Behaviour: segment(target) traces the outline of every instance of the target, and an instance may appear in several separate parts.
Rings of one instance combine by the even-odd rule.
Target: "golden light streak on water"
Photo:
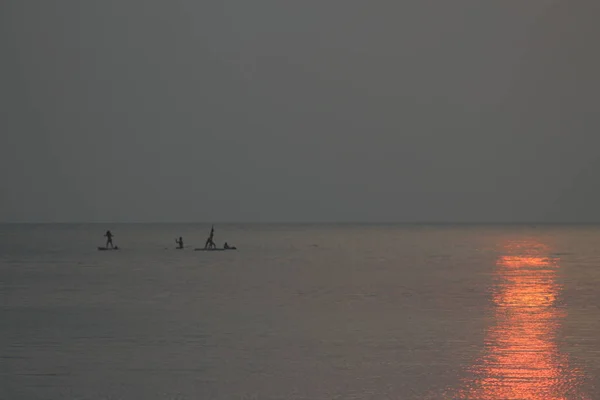
[[[556,339],[566,312],[557,304],[562,288],[557,282],[557,272],[560,268],[560,259],[547,256],[551,253],[544,245],[533,241],[520,241],[507,244],[504,248],[505,254],[498,259],[495,274],[495,284],[492,291],[495,322],[486,333],[484,354],[469,368],[472,376],[454,398],[490,400],[509,399],[550,400],[585,399],[590,398],[579,393],[583,374],[569,365],[568,356],[559,350]]]

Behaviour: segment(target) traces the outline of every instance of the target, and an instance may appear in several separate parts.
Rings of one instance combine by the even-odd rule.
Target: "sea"
[[[202,252],[193,249],[203,246],[212,225],[203,224],[0,224],[0,400],[76,399],[80,400],[299,399],[534,399],[538,400],[600,399],[600,225],[317,224],[215,224],[215,240],[220,247],[225,242],[237,247],[236,251]],[[100,251],[107,228],[113,232],[118,251]],[[176,251],[175,239],[182,235],[186,248]]]

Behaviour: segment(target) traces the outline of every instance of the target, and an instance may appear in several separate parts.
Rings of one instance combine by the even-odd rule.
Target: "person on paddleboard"
[[[182,237],[180,235],[179,239],[176,239],[175,241],[178,245],[177,249],[183,249],[184,246]]]
[[[106,248],[108,248],[110,244],[110,248],[114,248],[112,240],[113,234],[109,231],[111,230],[107,230],[104,236],[107,238],[106,244]]]
[[[211,228],[211,231],[209,236],[205,243],[205,249],[209,249],[216,248],[216,246],[213,240],[214,236],[214,224]]]

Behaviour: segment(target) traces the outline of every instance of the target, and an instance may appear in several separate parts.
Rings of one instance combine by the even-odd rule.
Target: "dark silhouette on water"
[[[236,250],[238,249],[234,246],[230,246],[226,241],[224,244],[222,248],[217,248],[214,243],[210,244],[209,243],[210,237],[208,241],[207,239],[207,245],[203,248],[196,248],[193,250],[198,251],[223,251],[232,250]]]
[[[179,239],[176,239],[175,241],[178,245],[177,249],[183,249],[184,247],[184,245],[182,237],[180,235]]]
[[[98,250],[117,250],[119,249],[118,246],[113,246],[113,242],[112,239],[114,235],[109,231],[111,230],[107,230],[104,236],[105,237],[107,238],[106,245],[105,247],[98,247]]]
[[[225,243],[223,247],[224,248],[217,248],[215,243],[214,242],[214,224],[211,228],[211,230],[210,234],[205,243],[205,244],[204,248],[196,248],[193,250],[198,251],[219,251],[232,250],[236,250],[236,246],[230,246],[226,241]]]
[[[109,244],[111,249],[112,248],[114,247],[113,245],[112,238],[114,235],[109,231],[111,230],[107,230],[104,236],[107,238],[106,244],[106,248],[109,248]]]
[[[216,244],[215,244],[213,239],[214,237],[214,224],[211,228],[210,234],[208,238],[205,243],[205,249],[214,249],[216,248]]]

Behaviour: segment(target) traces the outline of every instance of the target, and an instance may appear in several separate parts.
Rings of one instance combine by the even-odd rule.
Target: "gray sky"
[[[600,221],[600,112],[599,1],[497,1],[465,0],[359,1],[168,0],[38,1],[6,0],[0,4],[0,103],[2,116],[0,120],[0,221]]]

